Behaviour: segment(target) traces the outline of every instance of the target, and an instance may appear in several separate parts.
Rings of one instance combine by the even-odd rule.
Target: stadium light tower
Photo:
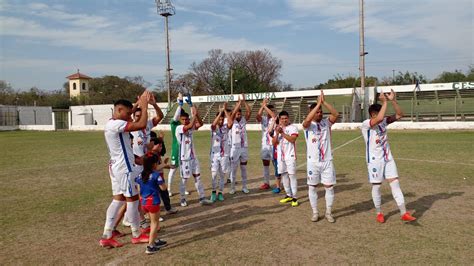
[[[169,40],[168,21],[168,17],[171,16],[175,15],[175,7],[172,5],[170,0],[155,0],[157,7],[157,11],[159,15],[164,17],[165,19],[166,44],[167,65],[166,72],[166,88],[168,92],[168,111],[170,110],[171,104],[171,94],[170,90],[171,78],[171,74],[170,57]]]
[[[361,83],[361,90],[363,94],[364,92],[364,109],[367,110],[366,106],[365,105],[367,104],[365,92],[365,56],[369,53],[365,52],[364,35],[364,0],[359,0],[359,10],[360,14],[359,19],[359,46],[360,44],[359,51],[359,67]],[[367,111],[364,112],[367,113]]]

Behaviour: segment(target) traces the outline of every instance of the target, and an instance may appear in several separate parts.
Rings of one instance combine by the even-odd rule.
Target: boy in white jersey
[[[224,103],[223,107],[220,108],[211,126],[211,149],[210,153],[212,182],[212,192],[210,200],[214,203],[216,200],[223,201],[224,199],[223,194],[225,175],[229,172],[230,164],[230,147],[228,143],[229,127],[227,123],[224,123],[224,119],[227,118],[227,122],[231,120],[230,114],[227,110],[227,103]],[[216,195],[217,178],[219,175],[219,193]]]
[[[245,194],[249,193],[247,186],[247,171],[248,149],[248,144],[246,128],[246,124],[249,119],[251,114],[251,110],[249,105],[245,100],[245,95],[242,94],[232,113],[230,121],[228,119],[228,125],[231,130],[231,151],[230,155],[231,163],[231,175],[230,173],[231,185],[230,194],[235,194],[235,185],[236,179],[237,167],[240,163],[240,167],[242,179],[242,190]],[[245,117],[242,117],[242,113],[240,108],[242,103],[246,109]]]
[[[333,163],[332,149],[331,144],[331,127],[336,121],[339,115],[332,105],[325,101],[323,92],[321,89],[317,104],[313,103],[310,107],[310,111],[302,124],[304,129],[307,149],[307,174],[308,194],[313,214],[311,220],[315,223],[319,218],[319,214],[317,206],[317,185],[321,183],[325,189],[326,210],[325,217],[331,223],[335,222],[331,211],[334,199],[334,186],[336,183],[336,175]],[[331,113],[328,118],[323,118],[322,105]]]
[[[281,111],[278,116],[279,124],[275,129],[275,133],[272,140],[274,145],[277,145],[277,153],[278,171],[281,175],[283,184],[286,194],[285,198],[279,201],[282,203],[291,203],[292,207],[297,207],[299,205],[296,197],[297,193],[296,163],[296,140],[298,136],[298,130],[296,126],[290,124],[288,111]]]
[[[274,105],[268,105],[268,99],[264,99],[261,107],[258,112],[256,116],[256,120],[261,124],[262,135],[262,139],[261,156],[263,167],[263,183],[260,187],[261,190],[265,190],[270,189],[270,182],[269,178],[270,174],[270,161],[274,162],[273,161],[273,151],[272,138],[269,133],[269,127],[272,123],[275,118],[274,109]],[[264,111],[266,112],[266,116],[262,116]]]
[[[181,184],[180,188],[181,202],[181,206],[186,207],[187,205],[185,190],[187,181],[192,175],[195,180],[195,187],[198,192],[201,205],[205,205],[212,204],[212,201],[205,198],[204,187],[201,180],[199,162],[194,151],[193,132],[201,127],[203,123],[198,113],[197,108],[193,106],[191,109],[193,117],[190,121],[188,113],[181,113],[180,120],[181,124],[176,129],[176,135],[179,145],[179,152],[181,175]]]
[[[121,247],[123,244],[115,240],[112,233],[115,222],[122,206],[126,203],[127,207],[125,215],[131,224],[132,234],[132,243],[136,244],[148,242],[148,236],[140,232],[140,222],[138,208],[138,193],[135,182],[135,177],[139,176],[134,160],[134,156],[130,140],[130,132],[145,129],[147,122],[147,113],[148,103],[151,97],[150,91],[145,91],[140,97],[138,101],[143,110],[143,114],[139,120],[135,122],[130,122],[133,107],[132,103],[126,100],[120,100],[115,103],[113,117],[105,126],[105,137],[110,157],[109,166],[109,170],[112,186],[113,199],[107,210],[103,236],[98,243],[104,247]]]
[[[395,92],[391,90],[390,94],[380,93],[379,98],[382,104],[374,104],[369,107],[369,111],[370,119],[363,121],[361,130],[366,144],[366,160],[369,178],[369,181],[372,185],[372,196],[377,214],[377,221],[381,223],[385,222],[384,216],[381,210],[381,195],[380,188],[381,184],[385,179],[388,180],[391,188],[392,194],[399,208],[402,221],[412,221],[417,220],[410,213],[406,211],[404,197],[400,187],[396,165],[392,155],[388,141],[387,126],[403,117],[403,113],[396,100]],[[387,105],[387,101],[391,102],[396,114],[391,116],[385,116]]]

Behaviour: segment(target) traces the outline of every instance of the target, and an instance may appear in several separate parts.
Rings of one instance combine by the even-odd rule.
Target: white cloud
[[[293,23],[293,21],[289,20],[271,20],[267,22],[265,26],[269,28],[278,27],[289,25]]]
[[[371,38],[383,43],[393,43],[403,46],[413,46],[422,42],[433,47],[452,51],[472,56],[473,52],[473,4],[471,0],[460,0],[452,3],[441,0],[427,0],[413,1],[409,0],[385,1],[368,0],[364,2],[366,38]],[[358,14],[359,10],[358,1],[302,0],[286,0],[289,7],[300,16],[316,16],[325,18],[325,23],[332,29],[346,33],[358,33]]]

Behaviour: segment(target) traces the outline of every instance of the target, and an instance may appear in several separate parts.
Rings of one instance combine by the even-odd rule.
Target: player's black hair
[[[158,157],[155,155],[151,153],[147,153],[143,158],[143,170],[141,174],[141,178],[145,183],[148,182],[150,176],[154,169],[153,170],[153,165],[158,162]]]
[[[372,104],[372,106],[371,104],[369,108],[368,112],[369,110],[369,115],[373,114],[371,113],[376,113],[380,112],[382,106],[379,104]]]
[[[310,110],[314,109],[317,105],[317,103],[312,103],[309,107]]]
[[[153,138],[157,138],[157,133],[153,131],[150,131],[150,138],[152,139]]]
[[[119,99],[121,100],[117,100],[114,104],[114,108],[115,107],[119,105],[125,106],[126,107],[133,108],[133,104],[128,100],[124,99]]]
[[[288,116],[289,118],[289,115],[287,111],[281,111],[278,116],[280,118],[282,116]]]
[[[217,112],[216,114],[216,118],[218,116],[225,117],[225,113],[223,112]]]
[[[156,145],[160,144],[162,145],[162,149],[160,153],[161,156],[164,156],[166,153],[166,149],[165,144],[163,139],[158,137],[153,137],[155,138],[151,138],[150,141],[151,143],[152,141],[153,145]]]
[[[274,105],[270,104],[266,106],[268,107],[266,108],[273,109],[274,107]]]
[[[189,118],[189,115],[186,111],[182,110],[181,111],[180,117],[184,117]]]

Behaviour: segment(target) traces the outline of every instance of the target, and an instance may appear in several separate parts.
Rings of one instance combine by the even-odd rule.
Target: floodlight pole
[[[361,83],[361,90],[363,94],[364,92],[364,108],[366,111],[365,105],[369,102],[367,101],[366,100],[367,96],[365,92],[365,57],[368,53],[365,52],[364,37],[364,2],[363,0],[359,0],[359,9],[360,13],[359,22],[359,45],[360,43],[359,52],[359,67]]]

